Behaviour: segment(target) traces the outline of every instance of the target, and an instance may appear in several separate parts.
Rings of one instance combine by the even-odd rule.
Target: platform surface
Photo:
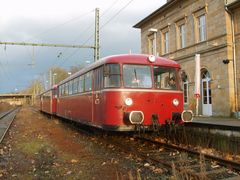
[[[231,126],[240,127],[240,119],[228,117],[215,117],[201,116],[198,116],[194,117],[192,122],[196,123],[200,123],[216,125]]]

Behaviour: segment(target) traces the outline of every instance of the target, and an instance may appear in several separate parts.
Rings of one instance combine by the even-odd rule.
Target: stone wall
[[[195,64],[194,60],[195,54],[200,54],[201,58],[201,68],[209,71],[211,78],[212,102],[212,114],[215,116],[231,116],[235,110],[234,89],[234,76],[232,43],[231,16],[226,12],[225,7],[226,1],[222,0],[206,0],[202,1],[196,0],[179,0],[172,6],[167,9],[166,8],[157,13],[156,16],[141,25],[141,41],[142,53],[148,54],[150,49],[149,38],[152,34],[148,31],[151,28],[157,29],[157,53],[161,56],[169,58],[174,60],[181,64],[182,69],[187,73],[189,80],[189,98],[188,107],[193,109],[195,105],[195,101],[193,97],[194,82]],[[238,68],[238,84],[240,84],[240,43],[239,45],[240,37],[240,11],[238,8],[235,12],[235,31],[237,54],[236,53]],[[206,41],[198,42],[196,19],[200,14],[205,14],[206,18]],[[183,21],[186,26],[186,47],[182,48],[178,48],[178,37],[177,33],[178,23]],[[163,33],[166,28],[169,33],[169,53],[164,54],[163,49]],[[223,63],[223,60],[229,60],[229,63]],[[238,91],[240,95],[240,85],[238,85]],[[201,114],[202,107],[200,107],[200,112]]]
[[[238,92],[238,111],[240,111],[240,7],[238,8],[237,8],[233,11],[234,13],[234,18],[235,34],[236,56],[237,72],[237,76]]]

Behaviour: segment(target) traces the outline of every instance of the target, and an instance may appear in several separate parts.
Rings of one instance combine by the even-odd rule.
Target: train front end
[[[108,76],[105,76],[105,83],[109,81],[118,82],[118,88],[106,88],[103,92],[105,108],[103,110],[103,117],[105,125],[104,128],[112,128],[113,130],[124,131],[128,131],[133,130],[140,126],[150,130],[153,128],[166,124],[181,124],[185,121],[191,121],[192,117],[192,114],[183,110],[183,93],[181,89],[179,73],[180,68],[178,64],[173,61],[161,58],[156,58],[153,56],[140,56],[141,62],[138,57],[131,56],[130,59],[119,64],[109,64],[109,66],[115,66],[119,68],[118,73],[115,69],[112,73],[108,71]]]

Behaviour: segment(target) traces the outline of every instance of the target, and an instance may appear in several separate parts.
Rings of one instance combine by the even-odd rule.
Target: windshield
[[[140,65],[123,65],[123,77],[124,87],[131,88],[152,88],[151,67],[150,69],[150,66]]]
[[[177,78],[176,70],[175,68],[171,68],[156,66],[154,66],[154,74],[155,88],[158,89],[166,89],[177,90],[178,85],[177,84]]]

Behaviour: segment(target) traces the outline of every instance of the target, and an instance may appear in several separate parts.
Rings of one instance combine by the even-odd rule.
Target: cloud
[[[118,15],[114,17],[117,12],[129,2],[129,0],[103,0],[99,1],[93,0],[89,0],[83,3],[78,0],[58,1],[60,0],[43,0],[39,1],[25,0],[8,0],[1,3],[0,32],[0,41],[26,42],[43,43],[72,44],[80,44],[93,45],[94,41],[93,37],[94,29],[94,8],[100,7],[100,26],[103,26],[100,32],[101,54],[102,57],[114,54],[120,54],[127,53],[131,50],[134,53],[140,53],[140,30],[132,28],[135,24],[161,6],[166,1],[153,0],[149,1],[141,0],[135,0],[125,9]],[[8,46],[0,45],[0,93],[12,91],[17,86],[25,87],[29,84],[31,80],[42,74],[47,75],[47,70],[52,66],[60,66],[66,68],[76,65],[81,64],[93,59],[93,49],[79,49],[36,47]],[[31,68],[28,64],[31,64],[33,59],[33,52],[34,50],[35,67]],[[60,52],[62,52],[61,57],[57,57]],[[105,25],[103,25],[110,20],[112,20]]]

